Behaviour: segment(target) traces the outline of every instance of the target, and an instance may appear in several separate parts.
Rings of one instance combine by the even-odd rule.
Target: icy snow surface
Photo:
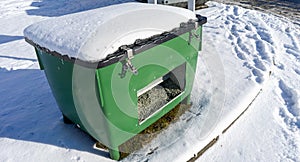
[[[121,45],[132,44],[137,39],[142,39],[171,30],[179,26],[181,22],[186,22],[190,19],[196,19],[195,14],[191,11],[180,8],[163,5],[158,5],[138,3],[124,3],[122,4],[114,5],[87,11],[50,19],[40,22],[34,24],[25,29],[24,35],[35,43],[52,51],[55,51],[63,55],[67,55],[81,60],[94,62],[103,59],[108,55],[116,51]]]
[[[190,111],[182,115],[179,121],[170,127],[144,148],[128,156],[122,161],[185,161],[189,159],[195,154],[215,136],[220,135],[217,143],[197,160],[205,161],[300,161],[300,72],[300,28],[286,19],[239,7],[210,2],[209,8],[198,12],[208,17],[208,23],[203,26],[203,49],[199,56],[196,78],[192,96],[193,105]],[[38,21],[52,18],[47,17],[67,14],[73,12],[93,8],[96,3],[82,2],[77,5],[66,0],[53,1],[11,0],[1,0],[0,5],[0,88],[0,161],[111,161],[106,152],[92,150],[93,140],[74,126],[63,124],[61,115],[50,90],[43,71],[40,71],[33,47],[26,43],[23,39],[23,31],[26,26]],[[245,113],[226,133],[222,134],[223,129],[250,103],[262,87],[261,93]],[[102,1],[100,6],[121,2],[120,1]]]

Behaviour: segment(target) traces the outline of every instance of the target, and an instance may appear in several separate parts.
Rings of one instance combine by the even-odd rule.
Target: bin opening
[[[142,122],[149,118],[164,107],[166,105],[176,99],[184,91],[185,87],[185,77],[186,67],[185,63],[172,70],[167,74],[155,80],[145,87],[141,89],[137,92],[138,100],[138,118],[139,124],[142,124]]]

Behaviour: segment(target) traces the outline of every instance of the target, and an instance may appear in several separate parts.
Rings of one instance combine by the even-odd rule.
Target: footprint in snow
[[[238,18],[233,15],[227,15],[226,18],[228,20],[235,24],[240,24],[240,22],[239,18]]]
[[[255,63],[255,67],[263,71],[266,71],[267,70],[265,66],[262,62],[262,61],[257,58],[256,58],[252,61]]]
[[[231,22],[227,20],[223,23],[226,25],[229,25],[230,23]]]
[[[299,75],[300,75],[300,70],[296,69],[294,69],[295,73]]]
[[[298,60],[300,60],[300,52],[295,46],[287,45],[289,44],[284,44],[284,48],[285,48],[287,53],[293,56]]]
[[[230,30],[233,36],[234,35],[235,37],[239,37],[239,32],[238,34],[237,26],[236,25],[232,25],[231,29]]]
[[[252,69],[252,74],[256,77],[255,80],[256,82],[260,84],[263,83],[264,80],[263,75],[260,70],[259,70],[255,68]]]
[[[233,11],[233,12],[235,16],[239,16],[239,11],[237,6],[234,6]]]
[[[269,31],[263,28],[256,28],[258,29],[257,32],[261,39],[271,44],[272,45],[275,43],[273,42],[271,34],[268,32]]]
[[[300,55],[300,35],[296,35],[298,34],[293,32],[293,30],[292,32],[290,28],[287,28],[286,31],[287,35],[289,38],[291,42],[291,44],[285,44],[284,46],[287,50],[288,53],[294,55],[295,57]]]
[[[225,11],[229,11],[231,7],[230,6],[226,6]]]
[[[298,96],[299,96],[298,93],[289,87],[287,85],[283,80],[281,80],[277,83],[279,84],[280,93],[282,100],[283,98],[284,104],[285,106],[280,108],[279,113],[279,115],[283,121],[285,125],[289,130],[293,132],[298,131],[300,130],[300,110]]]
[[[244,52],[248,55],[252,54],[251,53],[248,48],[247,48],[245,44],[240,37],[237,39],[237,44],[243,52]]]
[[[228,37],[229,40],[233,40],[234,38],[230,33]]]
[[[275,66],[281,70],[285,70],[285,68],[284,64],[276,62],[275,65]]]
[[[268,60],[266,61],[271,62],[270,56],[269,55],[267,51],[266,52],[266,47],[264,43],[260,40],[256,40],[255,44],[256,50],[260,56],[263,60]]]
[[[280,80],[278,84],[281,91],[281,96],[285,103],[285,104],[287,107],[288,112],[292,114],[294,118],[295,117],[300,117],[300,109],[298,101],[299,100],[299,96],[297,92],[291,88],[282,80]]]
[[[252,31],[252,27],[250,25],[246,25],[245,28],[246,30],[251,31]]]
[[[244,54],[242,54],[244,53],[240,51],[236,45],[234,48],[234,52],[235,52],[237,57],[242,60],[246,60],[246,58]]]

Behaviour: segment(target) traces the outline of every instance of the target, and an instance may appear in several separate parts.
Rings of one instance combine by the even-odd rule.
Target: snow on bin
[[[201,47],[202,24],[206,23],[206,18],[195,14],[189,10],[168,6],[134,3],[125,3],[50,19],[36,23],[24,29],[25,40],[35,47],[36,52],[40,67],[45,73],[54,96],[66,122],[71,122],[76,124],[94,138],[109,148],[110,154],[113,159],[120,159],[118,147],[123,143],[143,130],[156,121],[183,101],[188,102],[193,83],[198,54]]]

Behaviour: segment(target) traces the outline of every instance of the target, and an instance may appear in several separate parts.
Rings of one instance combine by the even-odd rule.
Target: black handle
[[[203,24],[207,23],[207,17],[202,16],[198,14],[196,14],[196,17],[198,20],[197,19],[198,25],[203,25]]]

